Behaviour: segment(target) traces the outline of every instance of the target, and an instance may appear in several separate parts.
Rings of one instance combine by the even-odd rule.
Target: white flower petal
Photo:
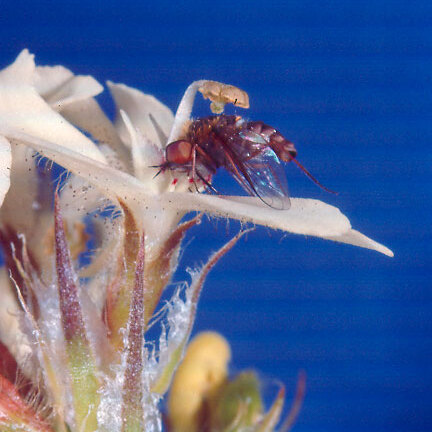
[[[95,99],[90,98],[84,100],[76,101],[66,106],[61,113],[64,118],[79,128],[89,133],[96,142],[107,144],[116,154],[125,167],[130,164],[130,157],[129,152],[117,133],[116,129],[100,107]]]
[[[8,140],[2,136],[0,136],[0,206],[2,204],[6,194],[8,192],[10,185],[10,180],[11,162],[12,164],[11,155],[11,151],[10,144]]]
[[[258,198],[250,197],[219,197],[201,194],[181,194],[167,194],[167,200],[171,201],[173,205],[185,211],[201,211],[214,214],[219,216],[237,219],[243,222],[250,222],[296,234],[308,235],[350,244],[375,250],[389,256],[393,256],[392,252],[387,248],[352,229],[348,218],[337,208],[315,199],[291,198],[291,206],[289,210],[275,210],[261,202]]]
[[[34,75],[34,84],[37,91],[47,103],[51,104],[52,108],[61,110],[62,116],[75,125],[89,133],[99,142],[108,143],[112,148],[122,144],[112,124],[93,97],[103,91],[103,86],[91,76],[76,76],[68,69],[62,66],[38,66]]]
[[[92,76],[75,76],[72,72],[61,66],[54,67],[37,67],[36,72],[35,87],[38,92],[53,109],[60,111],[69,104],[79,101],[91,98],[95,96],[103,91],[103,86],[96,81]]]
[[[31,86],[34,85],[35,71],[34,55],[29,53],[28,49],[24,49],[18,56],[15,61],[15,62],[10,65],[4,69],[0,71],[1,80],[0,85],[14,85],[19,81],[22,85],[26,84]]]
[[[344,234],[340,236],[332,236],[326,237],[327,239],[349,244],[378,251],[379,252],[390,257],[394,257],[394,253],[390,249],[371,239],[359,232],[351,229],[351,230]]]
[[[85,179],[90,183],[94,185],[107,197],[115,201],[117,197],[125,197],[127,200],[131,195],[129,188],[133,187],[142,188],[142,183],[135,178],[123,172],[110,167],[104,162],[100,162],[69,148],[61,146],[46,140],[7,126],[0,123],[0,134],[17,141],[31,148],[75,174]],[[71,139],[72,147],[74,143]]]
[[[34,225],[37,219],[34,210],[40,208],[38,192],[39,181],[37,171],[35,168],[34,152],[30,149],[22,146],[13,145],[10,151],[11,162],[10,177],[10,188],[4,200],[0,211],[2,224],[9,226],[20,233],[25,232],[30,232],[34,235],[37,230]],[[4,158],[0,156],[2,163]],[[41,243],[39,237],[37,242]]]
[[[130,143],[135,176],[145,184],[149,193],[160,193],[167,189],[169,182],[168,176],[156,176],[159,170],[158,168],[153,167],[158,166],[163,162],[163,152],[159,147],[151,142],[141,134],[140,130],[133,127],[132,123],[125,111],[120,110],[120,116],[129,135],[129,141]]]
[[[246,222],[251,222],[297,234],[319,236],[319,237],[340,235],[348,231],[351,227],[349,220],[337,208],[314,199],[291,198],[291,206],[289,210],[276,210],[262,203],[257,197],[234,197],[230,196],[222,197],[200,194],[185,194],[177,205],[186,210],[197,209],[223,216],[234,218]]]
[[[164,148],[166,143],[161,141],[153,123],[149,117],[150,113],[165,135],[168,136],[174,120],[173,114],[171,110],[153,96],[145,94],[138,90],[127,86],[123,84],[118,84],[108,81],[107,84],[116,103],[118,114],[122,109],[127,113],[133,125],[150,141]],[[122,122],[120,121],[118,115],[116,124],[120,136],[126,144],[130,144],[127,133]]]
[[[91,76],[75,76],[54,93],[50,94],[46,101],[56,110],[60,111],[69,104],[95,96],[103,91],[103,87]]]
[[[66,83],[74,77],[73,72],[66,68],[60,65],[56,66],[37,66],[34,75],[33,84],[38,92],[46,101],[50,95],[54,93]]]
[[[76,76],[69,70],[62,66],[45,67],[37,66],[36,70],[34,82],[37,91],[52,108],[60,112],[64,118],[79,128],[91,134],[96,141],[107,144],[114,150],[124,163],[129,162],[129,157],[124,146],[113,125],[93,97],[103,91],[103,86],[91,76]]]
[[[16,129],[33,136],[43,138],[62,146],[73,149],[78,152],[99,161],[104,161],[104,157],[93,142],[87,138],[60,115],[51,109],[36,91],[32,84],[35,71],[34,57],[24,50],[12,65],[0,72],[0,125]]]

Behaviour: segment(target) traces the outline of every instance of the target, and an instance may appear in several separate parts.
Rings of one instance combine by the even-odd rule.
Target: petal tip
[[[352,229],[340,236],[326,237],[327,239],[349,244],[356,246],[374,250],[385,255],[390,257],[394,257],[393,251],[381,244],[371,239],[358,231]]]
[[[394,257],[394,252],[388,248],[384,246],[380,245],[382,246],[382,249],[378,251],[392,258]]]

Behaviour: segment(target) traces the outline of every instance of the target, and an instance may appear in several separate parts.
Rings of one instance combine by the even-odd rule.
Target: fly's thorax
[[[226,158],[227,148],[229,152],[231,138],[237,134],[237,130],[236,121],[237,117],[233,116],[220,115],[218,116],[210,116],[199,119],[192,122],[186,135],[186,139],[191,142],[196,153],[196,163],[202,165],[212,172],[223,166],[227,163]]]

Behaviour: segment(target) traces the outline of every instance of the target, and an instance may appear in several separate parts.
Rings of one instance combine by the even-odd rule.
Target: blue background
[[[225,257],[208,278],[198,314],[197,329],[218,329],[233,343],[233,370],[253,366],[267,379],[278,377],[287,384],[291,395],[299,368],[307,371],[308,391],[295,431],[432,431],[431,243],[431,143],[432,1],[292,1],[264,2],[240,0],[215,2],[183,1],[181,5],[165,0],[157,2],[71,1],[67,2],[31,1],[2,1],[0,16],[0,64],[9,64],[24,46],[36,54],[39,64],[65,64],[77,73],[92,74],[102,82],[108,79],[140,88],[157,96],[174,110],[186,86],[194,79],[207,78],[235,84],[249,91],[252,104],[247,116],[272,124],[298,145],[299,158],[325,185],[340,192],[337,197],[321,191],[293,166],[286,166],[292,196],[315,197],[337,206],[350,217],[354,227],[396,251],[393,260],[373,252],[315,239],[282,235],[258,228]],[[239,228],[235,223],[207,221],[193,232],[194,239],[183,256],[184,266],[196,263],[222,244]]]

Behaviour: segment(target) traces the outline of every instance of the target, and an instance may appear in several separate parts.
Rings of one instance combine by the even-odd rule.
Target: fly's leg
[[[203,182],[203,184],[209,188],[212,192],[217,193],[216,189],[212,186],[210,182],[204,178],[204,176],[198,171],[196,166],[197,164],[197,156],[201,157],[200,158],[200,163],[204,165],[206,169],[214,174],[216,173],[216,164],[214,160],[204,149],[199,146],[194,146],[192,154],[192,179],[191,179],[195,186],[197,192],[199,192],[196,182],[196,177]]]
[[[196,146],[195,144],[192,150],[192,164],[191,179],[193,184],[194,184],[196,191],[197,192],[199,192],[198,185],[197,187],[196,180],[196,174],[198,174],[196,170]]]
[[[212,193],[218,194],[218,192],[211,183],[207,180],[197,171],[198,172],[196,172],[201,181],[210,189]]]

